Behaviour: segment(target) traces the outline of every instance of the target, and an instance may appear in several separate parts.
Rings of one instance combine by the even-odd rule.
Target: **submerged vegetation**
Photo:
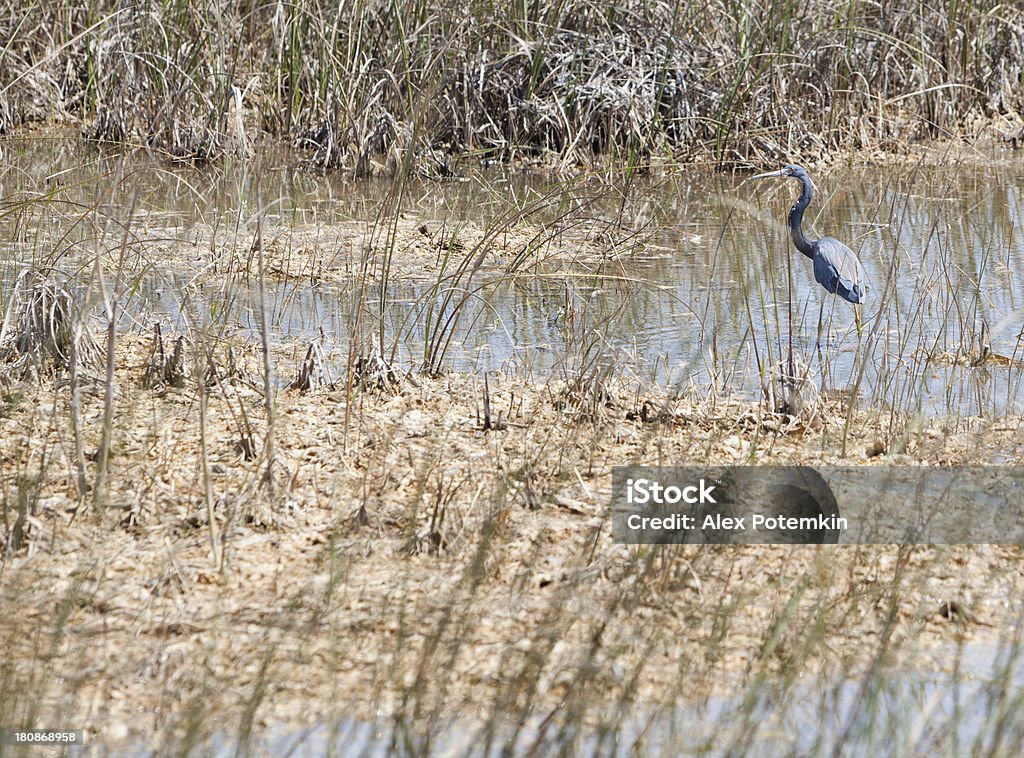
[[[815,159],[835,149],[896,149],[907,142],[973,133],[979,124],[1024,111],[1024,12],[1018,4],[986,0],[951,3],[710,2],[633,1],[612,5],[583,0],[513,4],[434,2],[276,3],[150,2],[129,6],[104,1],[68,6],[42,0],[18,4],[4,0],[0,31],[0,133],[34,121],[75,122],[89,139],[152,147],[178,159],[204,162],[228,153],[245,154],[264,133],[303,148],[311,164],[365,174],[409,165],[430,176],[450,175],[460,158],[578,163],[609,155],[637,161],[707,161],[743,164]]]

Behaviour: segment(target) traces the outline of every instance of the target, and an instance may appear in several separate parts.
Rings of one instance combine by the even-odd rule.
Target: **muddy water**
[[[517,370],[542,376],[570,376],[596,357],[628,375],[756,397],[781,362],[807,378],[808,392],[854,390],[860,403],[940,415],[1024,413],[1022,380],[1024,301],[1015,274],[1024,268],[1024,164],[1004,162],[994,169],[961,166],[812,171],[819,192],[806,216],[811,233],[841,238],[859,254],[869,278],[866,303],[857,309],[827,294],[813,279],[811,262],[792,249],[783,221],[797,190],[794,182],[688,172],[630,177],[623,174],[556,179],[522,172],[482,172],[467,166],[465,181],[411,181],[400,203],[403,217],[432,224],[493,226],[514,204],[536,203],[527,223],[563,229],[558,244],[571,248],[573,235],[608,252],[605,261],[526,269],[510,279],[497,270],[479,275],[441,363],[456,370]],[[242,227],[245,238],[259,215],[269,231],[287,228],[314,235],[336,224],[358,222],[371,227],[394,186],[388,181],[353,181],[296,170],[293,155],[262,155],[256,164],[199,169],[170,166],[141,152],[122,157],[64,139],[37,138],[0,142],[0,195],[3,205],[0,275],[6,290],[24,264],[57,266],[81,278],[90,250],[116,250],[127,222],[138,244],[188,243],[201,252],[211,233]],[[176,259],[163,266],[142,266],[126,310],[125,328],[140,328],[157,317],[178,325],[216,321],[252,334],[265,318],[275,340],[300,346],[322,335],[327,355],[346,355],[359,303],[365,304],[361,339],[411,367],[422,363],[446,291],[428,277],[358,287],[296,280],[268,282],[262,294],[251,282],[228,292],[210,275],[196,285],[199,263]]]

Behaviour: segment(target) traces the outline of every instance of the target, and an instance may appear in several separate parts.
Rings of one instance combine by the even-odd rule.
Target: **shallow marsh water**
[[[559,726],[548,714],[539,714],[518,725],[512,718],[493,731],[456,718],[419,725],[341,720],[297,731],[272,726],[240,750],[257,754],[307,756],[338,754],[367,757],[393,755],[396,750],[417,754],[501,756],[564,752],[580,755],[773,755],[794,754],[805,756],[845,754],[867,755],[1004,753],[1019,737],[1017,728],[990,718],[1013,700],[1012,692],[1024,685],[1024,666],[1017,647],[978,646],[958,649],[950,645],[949,656],[957,671],[940,672],[907,668],[857,680],[841,678],[832,681],[763,683],[736,697],[710,696],[685,707],[608,714],[608,726],[587,731]],[[237,755],[241,746],[235,738],[215,737],[203,749],[209,754],[223,756]]]
[[[560,179],[517,172],[468,172],[463,181],[410,180],[399,202],[401,222],[456,230],[464,223],[495,229],[512,208],[533,205],[520,221],[538,227],[535,257],[512,274],[497,268],[448,285],[426,270],[401,271],[402,249],[394,249],[395,276],[357,281],[359,250],[345,262],[354,281],[317,282],[316,277],[266,280],[262,290],[251,280],[224,284],[208,252],[226,239],[248,247],[259,219],[263,238],[295,232],[329,250],[339,224],[388,231],[391,181],[356,181],[294,169],[294,156],[265,154],[254,163],[203,169],[172,167],[140,152],[123,157],[61,139],[25,139],[0,142],[4,167],[0,189],[5,207],[1,275],[7,289],[25,264],[55,266],[84,280],[97,248],[112,257],[127,225],[136,257],[127,264],[134,281],[122,326],[141,330],[157,318],[180,328],[216,322],[254,335],[265,317],[273,339],[299,346],[322,336],[326,355],[341,360],[354,336],[355,312],[363,305],[360,339],[409,367],[419,366],[450,292],[471,290],[441,365],[454,370],[508,370],[566,377],[595,357],[636,378],[755,399],[792,352],[794,371],[818,391],[855,391],[859,403],[933,415],[998,415],[1023,411],[1021,334],[1024,308],[1015,273],[1024,267],[1024,165],[1005,161],[996,168],[969,166],[811,170],[819,191],[806,217],[814,234],[837,236],[859,253],[869,279],[867,302],[859,310],[829,295],[814,282],[810,262],[794,251],[782,222],[797,191],[796,182],[681,171],[668,175],[606,174]],[[599,252],[579,262],[571,258],[576,243]],[[552,242],[561,249],[561,261],[544,260]],[[161,247],[175,246],[179,254],[162,261]]]

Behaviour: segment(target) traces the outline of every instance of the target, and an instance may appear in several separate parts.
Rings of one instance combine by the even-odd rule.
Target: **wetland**
[[[1015,544],[624,545],[611,532],[613,467],[779,465],[891,468],[1019,467],[1024,451],[1024,304],[1014,273],[1024,268],[1023,11],[1011,3],[593,3],[433,3],[68,5],[0,2],[0,561],[0,728],[84,729],[86,755],[911,754],[1014,754],[1021,741],[1023,549]],[[798,187],[749,179],[794,161],[808,169],[816,188],[804,229],[849,244],[866,270],[865,302],[856,308],[820,288],[784,223]]]
[[[1008,161],[997,172],[970,162],[895,172],[854,167],[824,173],[814,227],[849,240],[864,262],[871,294],[860,312],[822,292],[781,224],[792,190],[747,184],[743,174],[652,173],[623,184],[614,174],[551,175],[488,170],[460,181],[358,182],[288,170],[277,156],[200,171],[39,135],[4,142],[4,227],[5,365],[0,447],[7,535],[3,574],[6,719],[32,709],[87,732],[102,749],[274,751],[292,740],[312,751],[359,737],[370,754],[391,749],[488,752],[498,745],[666,750],[678,728],[708,708],[731,740],[777,745],[755,726],[770,714],[794,724],[788,698],[839,698],[852,744],[873,745],[858,687],[879,688],[912,717],[920,671],[943,685],[921,685],[945,707],[975,686],[960,661],[983,661],[994,682],[1015,674],[1022,557],[1018,546],[625,546],[612,542],[609,517],[612,466],[630,464],[1015,465],[1021,458],[1019,300],[1011,273],[1021,265],[1024,172]],[[1003,739],[978,711],[945,709],[948,718],[917,734],[920,746],[962,723],[979,745]],[[790,343],[801,374],[801,406],[780,413],[776,400]]]

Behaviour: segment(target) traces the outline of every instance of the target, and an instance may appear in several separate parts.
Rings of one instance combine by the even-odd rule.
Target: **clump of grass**
[[[174,339],[172,346],[165,348],[161,325],[157,322],[154,326],[153,340],[142,380],[143,387],[150,389],[158,388],[163,386],[179,388],[184,387],[189,372],[186,362],[184,337],[180,335]]]
[[[396,389],[400,383],[399,377],[389,362],[384,359],[376,349],[372,349],[367,355],[357,357],[352,368],[353,385],[368,390],[390,393]]]
[[[326,355],[320,342],[316,341],[309,344],[304,358],[301,363],[295,379],[288,385],[290,389],[302,392],[308,392],[316,386],[334,387],[334,381],[330,378]]]
[[[607,410],[615,405],[609,385],[617,376],[614,359],[606,355],[589,356],[582,365],[576,370],[563,388],[556,394],[554,402],[556,408],[579,418],[595,420],[603,416]]]
[[[31,269],[26,269],[18,278],[7,302],[7,307],[0,328],[0,359],[8,364],[7,371],[18,377],[33,371],[40,373],[69,369],[74,356],[84,366],[99,366],[101,349],[87,329],[80,328],[80,310],[66,283],[62,283]]]
[[[762,396],[768,408],[771,412],[785,416],[797,416],[813,411],[818,395],[818,389],[812,380],[809,368],[798,357],[792,360],[784,359],[769,368],[762,384]]]

